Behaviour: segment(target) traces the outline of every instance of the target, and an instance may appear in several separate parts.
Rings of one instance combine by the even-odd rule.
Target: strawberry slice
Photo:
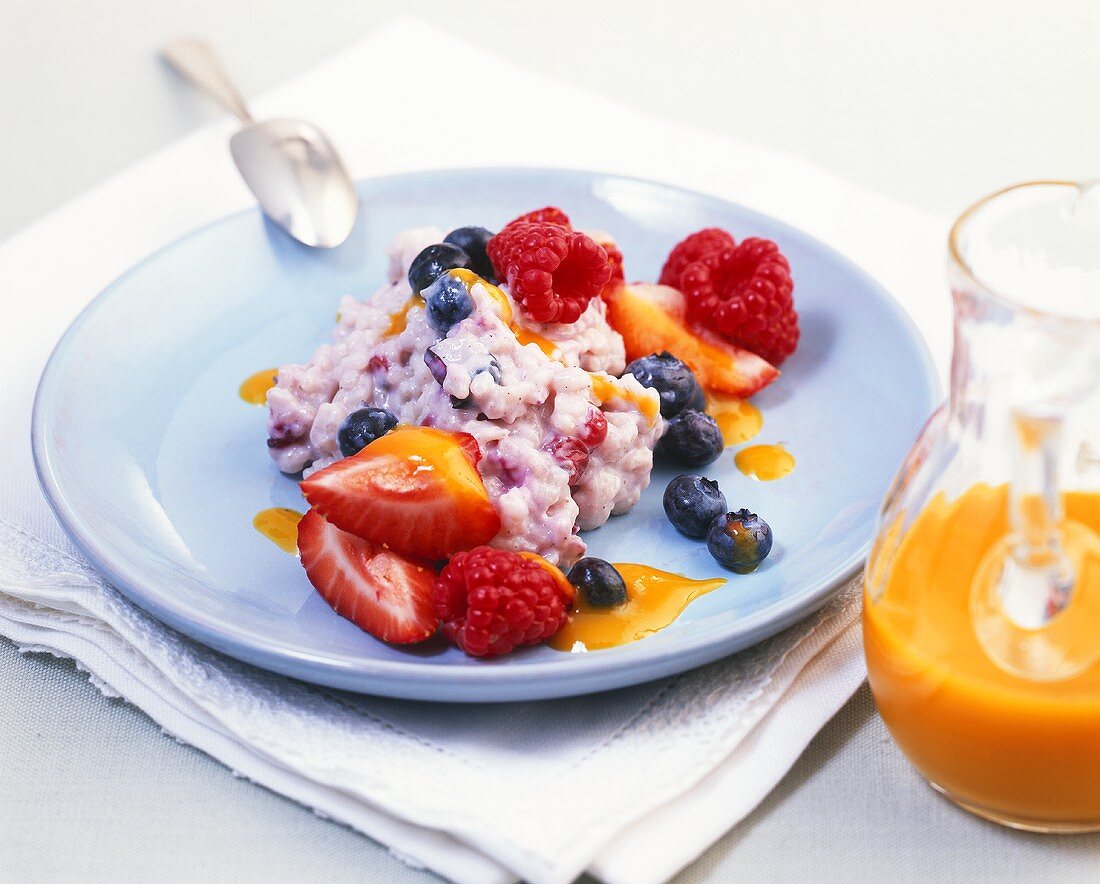
[[[746,399],[780,375],[778,370],[758,355],[702,330],[688,328],[683,319],[683,298],[680,292],[667,286],[636,284],[605,289],[602,295],[607,304],[609,322],[624,339],[627,361],[667,350],[688,364],[704,387],[713,391]]]
[[[458,551],[470,549],[491,540],[500,530],[500,520],[475,465],[480,457],[476,441],[470,435],[422,427],[400,427],[375,440],[353,456],[339,461],[305,479],[300,486],[309,504],[336,527],[376,544],[383,544],[403,555],[439,561]]]
[[[431,563],[411,559],[343,531],[331,524],[314,509],[310,509],[299,522],[298,543],[302,564],[312,585],[336,612],[380,640],[392,643],[407,644],[425,640],[434,634],[438,625],[431,592],[436,573]]]

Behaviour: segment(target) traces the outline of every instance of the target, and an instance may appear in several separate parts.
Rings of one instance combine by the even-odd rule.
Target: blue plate
[[[718,199],[650,182],[588,172],[512,169],[481,169],[410,174],[365,181],[359,187],[363,212],[349,242],[331,253],[299,247],[252,210],[221,220],[172,243],[125,274],[85,309],[57,346],[40,382],[33,420],[34,454],[43,489],[64,527],[98,570],[139,606],[197,641],[258,666],[331,687],[404,698],[455,701],[529,700],[594,692],[678,673],[758,642],[813,611],[859,568],[870,546],[877,507],[895,471],[939,395],[931,363],[917,332],[897,304],[860,269],[813,239],[770,218]],[[744,577],[721,571],[701,543],[683,538],[665,521],[660,496],[674,471],[659,467],[636,510],[585,536],[592,554],[615,561],[636,561],[695,577],[729,576],[728,585],[695,601],[674,625],[637,643],[587,654],[565,654],[540,646],[491,662],[472,660],[438,640],[408,651],[380,643],[331,611],[313,590],[295,558],[282,552],[252,528],[253,514],[270,506],[304,507],[295,481],[276,472],[265,449],[265,411],[238,398],[239,382],[259,369],[305,359],[329,336],[339,295],[375,291],[385,275],[384,247],[394,234],[411,226],[499,225],[522,211],[549,203],[564,206],[579,226],[611,230],[625,253],[628,278],[655,279],[669,247],[689,232],[709,225],[776,240],[793,265],[803,341],[778,381],[755,398],[766,419],[757,443],[784,442],[799,462],[793,475],[763,484],[740,475],[729,452],[705,471],[720,482],[731,505],[759,511],[773,526],[776,547],[760,571]]]

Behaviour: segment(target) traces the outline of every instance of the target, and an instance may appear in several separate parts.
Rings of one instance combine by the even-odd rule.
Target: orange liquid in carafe
[[[870,682],[879,709],[895,740],[924,776],[972,810],[999,820],[1039,828],[1100,828],[1100,661],[1072,678],[1045,682],[1012,674],[992,662],[979,644],[970,616],[971,586],[984,556],[1007,533],[1007,486],[976,485],[953,502],[937,495],[918,516],[887,563],[876,562],[874,567],[889,567],[880,597],[864,599],[864,635]],[[1064,499],[1066,518],[1077,523],[1066,551],[1075,564],[1076,584],[1064,627],[1100,638],[1100,493],[1066,493]],[[891,529],[887,525],[882,543],[891,544]]]

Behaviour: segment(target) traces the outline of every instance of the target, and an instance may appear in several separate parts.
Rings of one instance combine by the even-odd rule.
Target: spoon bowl
[[[246,183],[267,215],[296,239],[310,247],[335,248],[347,239],[356,219],[358,203],[352,180],[337,151],[321,130],[306,121],[291,119],[275,119],[245,126],[231,137],[230,146],[232,157]]]
[[[301,120],[283,119],[256,122],[213,51],[204,41],[181,37],[164,48],[163,56],[171,67],[238,117],[244,126],[230,140],[231,154],[238,169],[266,215],[298,241],[312,247],[333,248],[344,242],[351,232],[358,211],[358,200],[352,180],[339,154],[327,136],[315,125]]]

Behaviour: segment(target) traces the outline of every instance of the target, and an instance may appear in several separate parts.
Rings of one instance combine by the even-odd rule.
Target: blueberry
[[[343,455],[347,457],[354,455],[376,439],[384,435],[394,428],[398,422],[396,416],[385,408],[364,407],[349,414],[340,425],[337,435],[338,444]]]
[[[499,383],[501,378],[501,372],[499,364],[495,358],[490,355],[488,363],[485,366],[474,369],[471,373],[471,380],[480,374],[485,373],[489,373],[492,377],[495,383]],[[468,408],[474,404],[472,394],[468,394],[465,398],[461,399],[452,395],[451,400],[452,407],[457,409]]]
[[[698,466],[709,464],[718,458],[724,449],[724,441],[720,430],[714,418],[703,412],[695,410],[685,410],[668,421],[665,432],[660,442],[660,451],[685,465]]]
[[[712,523],[707,533],[707,546],[710,553],[718,562],[736,572],[744,574],[754,571],[770,553],[773,541],[771,527],[755,514],[744,508],[737,511],[720,515]]]
[[[487,243],[495,234],[483,227],[467,226],[452,230],[444,239],[444,243],[453,244],[466,252],[470,259],[469,268],[483,278],[493,283],[497,282],[491,262],[487,254]]]
[[[592,557],[587,557],[579,560],[568,573],[567,578],[577,589],[587,603],[593,607],[602,608],[613,607],[627,602],[627,592],[624,580],[618,571],[607,561]]]
[[[705,411],[705,396],[701,386],[693,373],[687,365],[667,351],[636,359],[626,366],[625,373],[630,373],[644,386],[658,390],[660,398],[660,412],[663,417],[670,418],[687,409]]]
[[[492,376],[495,383],[499,383],[501,379],[501,372],[500,365],[494,357],[490,356],[487,364],[483,367],[478,368],[473,372],[472,377],[482,373],[488,373]]]
[[[425,350],[423,359],[434,379],[441,386],[443,385],[447,374],[447,368],[445,362],[430,348]]]
[[[448,243],[437,243],[424,248],[411,263],[408,274],[408,281],[414,293],[420,293],[427,289],[446,270],[470,266],[470,256],[458,246]]]
[[[445,361],[431,348],[427,348],[424,354],[424,361],[436,382],[442,387],[447,376],[447,367]],[[495,357],[489,356],[488,361],[484,366],[476,368],[471,372],[471,380],[479,374],[487,372],[493,377],[494,382],[499,383],[501,378],[501,369]],[[451,394],[450,399],[452,407],[458,409],[470,407],[474,404],[472,394],[461,399]]]
[[[726,512],[727,502],[716,481],[697,475],[680,475],[668,483],[663,498],[664,510],[671,523],[682,533],[690,537],[701,538],[706,537],[709,528],[715,518]]]
[[[426,305],[426,314],[430,325],[439,332],[445,334],[456,324],[470,315],[473,310],[473,303],[466,285],[460,280],[444,272],[421,293]]]

